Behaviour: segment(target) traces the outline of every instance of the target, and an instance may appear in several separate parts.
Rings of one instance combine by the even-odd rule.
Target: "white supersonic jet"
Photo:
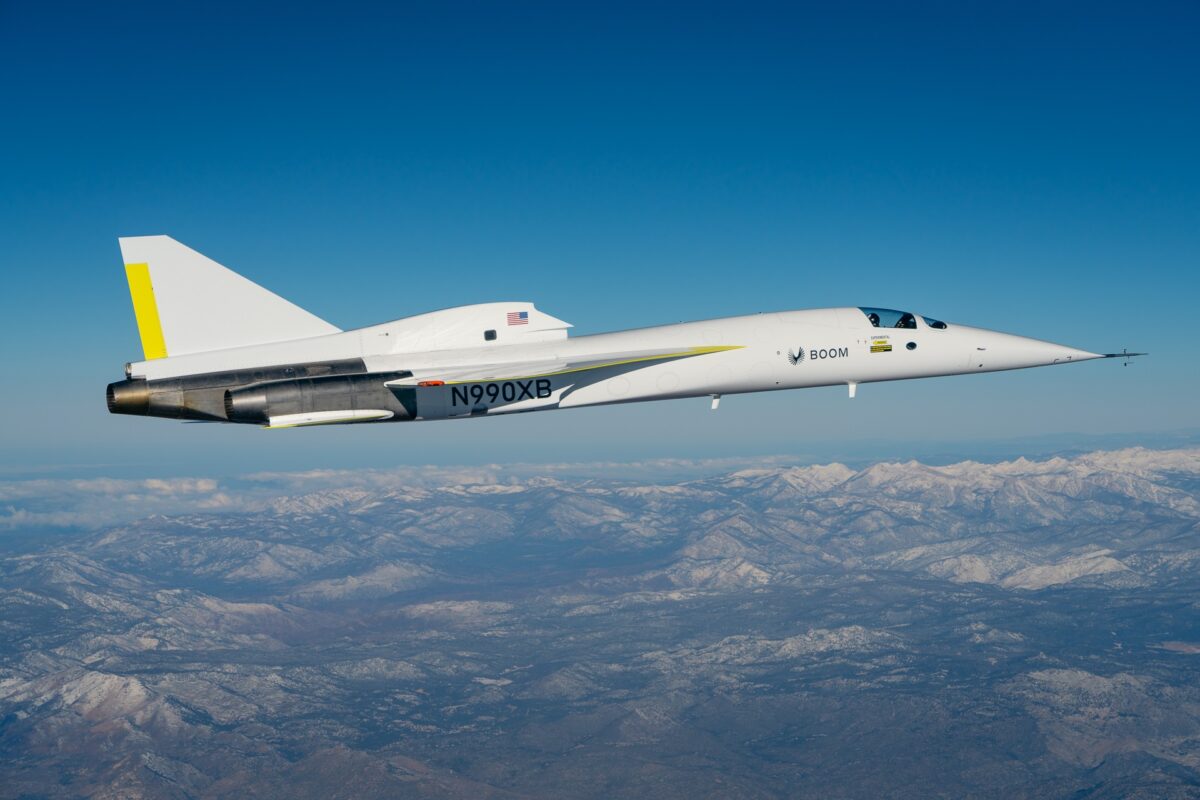
[[[755,314],[569,338],[570,324],[544,313],[528,302],[499,302],[451,308],[348,331],[341,330],[166,236],[121,238],[120,243],[145,359],[125,365],[126,380],[107,386],[107,406],[112,413],[253,424],[274,428],[349,423],[449,419],[675,398],[711,397],[714,410],[723,394],[844,385],[852,398],[861,383],[1017,369],[1137,355],[1132,353],[1099,354],[1041,340],[943,322],[913,313],[872,307],[830,308]]]

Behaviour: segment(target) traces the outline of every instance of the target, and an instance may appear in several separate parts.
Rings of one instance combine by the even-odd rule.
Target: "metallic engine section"
[[[147,415],[149,411],[150,401],[150,391],[148,383],[145,379],[134,379],[108,385],[106,389],[106,402],[109,412],[114,414]]]
[[[345,359],[331,362],[287,364],[248,369],[208,373],[151,381],[141,378],[133,378],[111,384],[106,388],[106,401],[110,413],[211,421],[231,421],[225,412],[225,395],[227,391],[265,382],[323,378],[332,376],[365,375],[366,367],[362,359]]]
[[[412,376],[410,371],[381,373],[338,375],[266,382],[224,391],[222,412],[229,421],[266,424],[272,417],[330,411],[346,411],[366,409],[392,411],[392,420],[407,420],[413,417],[409,410],[385,384],[388,381]]]

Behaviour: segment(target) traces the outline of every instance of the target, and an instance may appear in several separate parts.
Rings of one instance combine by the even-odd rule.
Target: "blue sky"
[[[174,474],[438,463],[826,454],[888,442],[888,457],[934,442],[1121,432],[1158,440],[1166,430],[1194,429],[1200,380],[1192,332],[1200,290],[1200,8],[1194,4],[643,4],[290,4],[246,10],[242,4],[77,4],[0,2],[0,57],[5,125],[0,126],[0,234],[5,262],[0,470],[13,474],[90,470]],[[1109,363],[864,387],[852,403],[837,389],[728,398],[715,415],[701,399],[470,422],[275,432],[108,416],[102,390],[140,350],[116,242],[118,235],[167,233],[342,327],[355,327],[450,305],[524,298],[586,332],[764,310],[859,304],[896,307],[1097,350],[1148,349],[1153,355],[1128,369]]]

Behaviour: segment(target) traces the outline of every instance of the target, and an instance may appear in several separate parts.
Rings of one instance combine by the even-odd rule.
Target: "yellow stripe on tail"
[[[128,282],[145,359],[150,360],[167,357],[167,352],[156,300],[147,263],[125,264]]]

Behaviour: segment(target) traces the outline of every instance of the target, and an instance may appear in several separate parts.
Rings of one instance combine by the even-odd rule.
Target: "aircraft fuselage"
[[[569,338],[571,325],[521,301],[454,307],[345,332],[167,236],[122,237],[120,243],[145,360],[126,365],[126,380],[107,386],[107,406],[112,413],[287,427],[326,424],[447,419],[712,395],[714,409],[721,395],[836,385],[848,385],[851,398],[859,384],[1070,363],[1106,356],[1044,341],[934,320],[910,313],[881,308],[836,308],[764,313]]]
[[[1104,357],[1099,354],[1029,338],[961,325],[939,323],[914,314],[849,307],[767,313],[525,343],[486,341],[486,321],[479,322],[477,346],[421,350],[422,336],[413,336],[412,319],[311,338],[178,356],[137,363],[128,368],[134,378],[109,387],[109,408],[116,413],[254,423],[276,427],[351,422],[451,419],[574,407],[841,385],[853,392],[859,384],[1070,363]],[[895,317],[891,327],[875,326],[871,314]],[[471,307],[426,316],[485,308]]]

